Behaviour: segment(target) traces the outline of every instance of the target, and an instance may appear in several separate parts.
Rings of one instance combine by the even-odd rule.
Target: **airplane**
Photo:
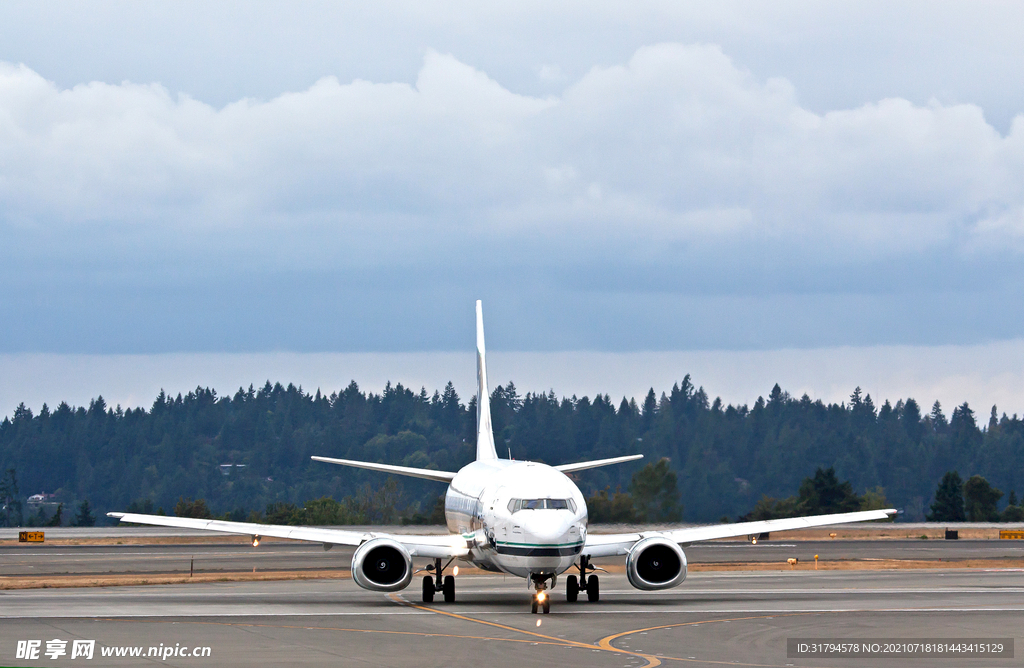
[[[409,587],[416,572],[429,573],[422,578],[422,601],[430,604],[439,592],[447,604],[455,601],[456,564],[451,575],[443,574],[457,558],[484,570],[521,577],[532,590],[531,613],[550,612],[550,593],[562,573],[576,570],[565,578],[565,600],[575,603],[583,592],[591,603],[600,599],[600,581],[592,560],[600,557],[625,556],[627,580],[635,588],[648,591],[676,587],[687,578],[687,560],[683,548],[697,542],[730,537],[755,537],[762,533],[883,519],[897,513],[895,509],[873,510],[793,518],[612,534],[588,533],[588,513],[584,495],[567,474],[641,459],[641,454],[552,466],[543,463],[498,458],[491,423],[481,300],[476,302],[477,370],[477,438],[475,459],[455,473],[313,455],[312,460],[447,483],[444,509],[449,535],[412,535],[160,516],[115,512],[107,513],[122,522],[250,535],[255,548],[263,536],[323,543],[325,550],[337,545],[356,546],[351,562],[351,575],[357,585],[370,591],[395,592]],[[433,561],[419,572],[413,567],[414,557]]]

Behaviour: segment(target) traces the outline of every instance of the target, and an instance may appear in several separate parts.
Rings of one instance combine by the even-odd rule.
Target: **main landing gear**
[[[597,574],[587,575],[588,571],[598,570],[597,568],[591,565],[589,557],[584,555],[580,557],[580,561],[578,565],[579,572],[579,576],[571,575],[566,578],[566,598],[568,602],[577,602],[579,592],[585,591],[589,602],[598,602],[600,597],[599,580]]]
[[[453,575],[443,576],[443,571],[452,563],[453,559],[450,559],[443,567],[441,564],[442,559],[435,559],[433,564],[428,564],[424,570],[429,571],[433,571],[434,575],[427,575],[422,578],[422,598],[423,602],[428,603],[433,602],[435,593],[442,592],[445,603],[451,603],[455,601],[455,579]]]

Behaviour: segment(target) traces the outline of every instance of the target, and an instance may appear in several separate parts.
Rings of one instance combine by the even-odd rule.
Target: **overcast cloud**
[[[279,5],[189,4],[99,3],[83,14],[82,5],[57,5],[54,32],[77,57],[60,59],[31,41],[49,16],[34,5],[16,4],[0,45],[0,351],[82,353],[452,350],[471,343],[472,299],[484,298],[492,347],[507,350],[666,350],[970,344],[1018,338],[1024,330],[1024,191],[1024,109],[1019,92],[1021,46],[1011,38],[1015,5],[864,5],[783,5],[772,15],[745,3],[684,11],[654,3],[634,11],[627,6],[453,10],[431,5],[383,5],[371,10],[312,4],[282,13]]]

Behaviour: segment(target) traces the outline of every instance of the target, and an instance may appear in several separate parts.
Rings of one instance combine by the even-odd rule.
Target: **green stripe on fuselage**
[[[533,543],[522,543],[514,542],[496,541],[497,545],[528,547],[573,547],[584,544],[580,541],[570,543],[552,544],[545,543],[541,544]]]

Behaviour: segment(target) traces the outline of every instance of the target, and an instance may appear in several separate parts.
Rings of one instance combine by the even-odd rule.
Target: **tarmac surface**
[[[0,666],[125,666],[161,664],[171,666],[478,666],[492,668],[535,666],[637,667],[658,665],[839,666],[1020,666],[1022,659],[967,658],[961,654],[939,659],[787,658],[787,638],[832,638],[847,641],[866,638],[1013,638],[1024,625],[1024,569],[888,570],[882,571],[707,572],[691,574],[680,588],[643,593],[631,588],[622,574],[601,575],[601,602],[566,603],[561,585],[553,592],[551,615],[529,614],[530,592],[522,580],[490,575],[459,575],[456,603],[420,604],[417,583],[397,595],[360,590],[351,580],[198,583],[181,585],[0,591]],[[67,640],[68,655],[54,659],[16,659],[18,640],[40,640],[43,652],[50,640]],[[210,647],[210,657],[146,657],[150,647]],[[94,659],[69,659],[72,640],[96,640]],[[103,649],[140,646],[141,658],[102,656]]]
[[[321,545],[292,541],[264,541],[256,549],[245,543],[230,543],[84,546],[80,545],[11,544],[0,546],[0,574],[11,576],[124,573],[188,573],[192,567],[198,572],[269,570],[322,570],[349,567],[353,549],[339,545],[326,552]],[[1024,541],[1000,540],[966,540],[952,541],[928,540],[786,541],[781,538],[752,545],[745,542],[720,542],[696,544],[684,549],[689,563],[730,562],[784,562],[792,556],[803,562],[813,561],[815,553],[823,560],[880,560],[1019,559],[1024,567]]]

